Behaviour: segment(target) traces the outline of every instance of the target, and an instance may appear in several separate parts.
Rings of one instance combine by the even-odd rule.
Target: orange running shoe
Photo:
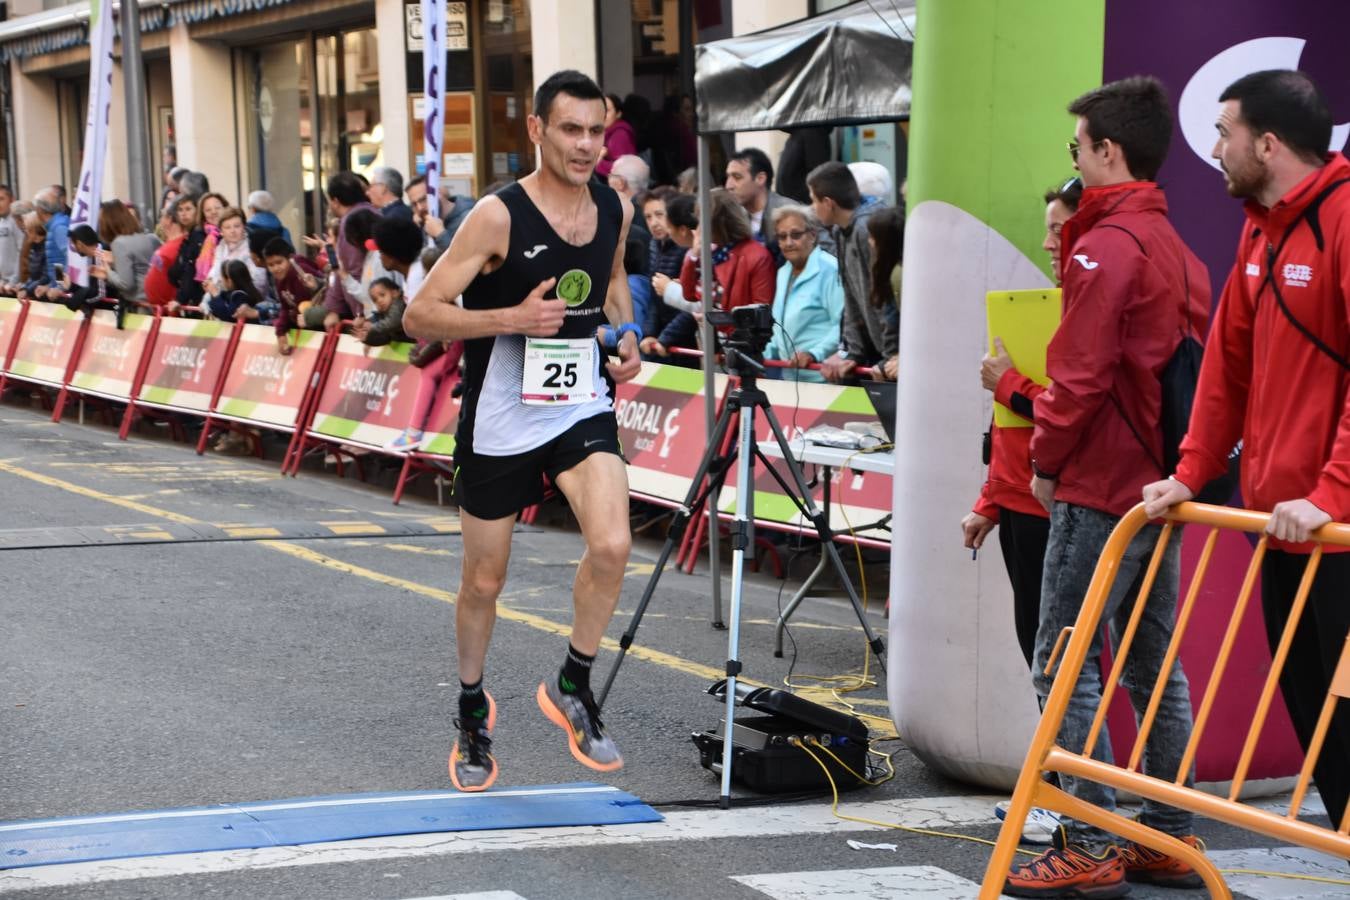
[[[1014,865],[1007,877],[1003,893],[1013,896],[1043,898],[1075,897],[1102,900],[1124,896],[1131,889],[1125,877],[1125,867],[1118,849],[1110,845],[1100,854],[1093,854],[1080,844],[1067,842],[1064,830],[1060,827],[1055,834],[1054,847],[1028,862]]]
[[[1152,884],[1166,887],[1191,889],[1204,887],[1203,879],[1191,866],[1179,858],[1168,855],[1130,840],[1121,848],[1120,855],[1125,865],[1127,881]],[[1204,844],[1195,834],[1178,838],[1183,842],[1203,852],[1205,848]]]
[[[460,732],[449,757],[449,774],[456,789],[465,792],[480,792],[490,788],[498,776],[498,766],[491,752],[491,732],[495,725],[496,705],[491,695],[485,692],[487,711],[483,721],[466,721],[458,718],[453,721]]]
[[[554,679],[540,683],[536,695],[537,703],[547,718],[566,732],[571,753],[577,761],[596,771],[609,772],[622,768],[623,760],[614,742],[606,734],[599,716],[599,710],[589,689],[574,693],[564,693]]]

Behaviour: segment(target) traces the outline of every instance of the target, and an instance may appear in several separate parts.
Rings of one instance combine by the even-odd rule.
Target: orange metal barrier
[[[1218,695],[1242,618],[1255,587],[1269,539],[1263,534],[1270,514],[1186,502],[1170,510],[1129,622],[1121,637],[1083,753],[1070,753],[1055,743],[1073,690],[1086,659],[1126,548],[1148,520],[1139,504],[1120,521],[1104,548],[1075,625],[1064,630],[1047,666],[1048,673],[1068,638],[1057,675],[1023,767],[980,891],[981,900],[997,898],[1002,890],[1030,808],[1036,806],[1064,814],[1185,861],[1201,875],[1213,898],[1232,897],[1216,866],[1197,849],[1135,821],[1080,801],[1044,780],[1046,773],[1058,772],[1126,791],[1275,839],[1350,859],[1350,810],[1329,829],[1297,817],[1338,701],[1350,698],[1350,636],[1343,651],[1287,813],[1279,815],[1238,802],[1325,545],[1350,546],[1350,525],[1330,524],[1314,533],[1315,545],[1265,681],[1228,796],[1223,798],[1184,786]],[[1140,772],[1143,751],[1221,529],[1261,534],[1233,609],[1212,674],[1196,713],[1193,731],[1174,781]],[[1178,612],[1173,634],[1127,765],[1121,767],[1091,758],[1140,621],[1166,544],[1175,537],[1179,541],[1181,524],[1205,525],[1211,529],[1185,598]]]

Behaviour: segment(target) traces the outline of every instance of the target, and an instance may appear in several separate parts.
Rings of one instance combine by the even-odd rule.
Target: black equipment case
[[[828,768],[836,786],[842,790],[858,787],[862,783],[856,775],[866,775],[869,734],[864,722],[854,716],[816,704],[785,691],[769,688],[749,688],[738,684],[738,705],[764,714],[738,717],[734,720],[732,780],[755,792],[774,794],[828,789],[829,783],[819,764],[803,749],[790,743],[790,739],[813,737],[839,758],[843,765],[814,745],[807,745]],[[699,750],[702,767],[720,774],[722,766],[724,720],[711,729],[691,734],[692,740]],[[725,681],[718,681],[707,692],[725,701]]]

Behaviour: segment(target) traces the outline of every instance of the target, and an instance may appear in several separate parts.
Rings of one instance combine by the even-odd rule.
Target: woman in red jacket
[[[1002,428],[991,424],[988,478],[972,511],[961,522],[967,548],[978,549],[990,531],[998,525],[1000,546],[1014,594],[1014,619],[1018,644],[1027,663],[1031,667],[1038,624],[1043,564],[1050,522],[1044,507],[1032,496],[1029,487],[1032,475],[1029,446],[1033,428]],[[1032,419],[1032,400],[1045,389],[1019,372],[995,335],[997,353],[985,357],[981,371],[983,386],[994,393],[995,400],[1027,419]],[[1084,186],[1077,176],[1056,189],[1046,191],[1046,234],[1042,247],[1050,254],[1054,276],[1059,282],[1061,233],[1063,225],[1077,210]]]
[[[751,304],[772,305],[776,290],[776,274],[773,258],[767,249],[754,239],[748,214],[728,191],[719,188],[711,191],[709,216],[699,215],[700,227],[710,228],[714,282],[713,306],[724,311]],[[670,346],[695,348],[698,322],[693,314],[686,312],[676,317],[662,332],[651,351],[665,356]],[[697,255],[701,240],[696,236],[693,249],[687,254],[681,269],[680,281],[684,300],[702,302],[702,288],[699,282],[699,261]]]

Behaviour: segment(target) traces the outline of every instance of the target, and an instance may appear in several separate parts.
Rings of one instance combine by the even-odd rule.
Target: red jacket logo
[[[1283,266],[1282,272],[1286,287],[1307,287],[1313,276],[1312,266],[1288,263]]]

